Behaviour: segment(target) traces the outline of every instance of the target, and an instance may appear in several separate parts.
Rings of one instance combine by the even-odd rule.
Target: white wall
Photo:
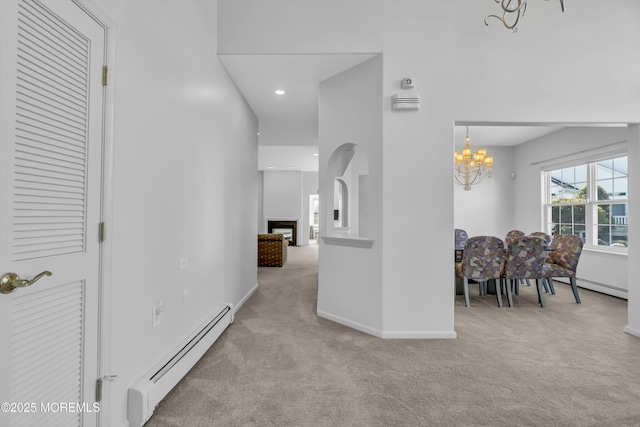
[[[384,158],[384,179],[381,187],[372,185],[373,191],[382,191],[384,225],[383,238],[384,330],[407,336],[452,336],[454,316],[452,231],[454,227],[454,206],[453,183],[436,188],[430,197],[420,197],[428,183],[443,182],[442,177],[451,176],[454,122],[640,122],[640,58],[635,54],[640,48],[639,3],[622,0],[607,1],[587,0],[575,4],[563,14],[550,2],[531,5],[518,33],[513,33],[498,25],[485,26],[481,19],[500,5],[470,0],[443,2],[414,0],[333,2],[270,0],[220,0],[220,51],[226,53],[332,53],[383,52],[383,145],[381,154]],[[400,79],[407,76],[413,78],[421,98],[421,109],[416,112],[392,112],[390,106],[391,95],[399,92]],[[420,232],[439,245],[425,245],[422,239],[414,239],[417,224],[425,224]],[[640,300],[629,305],[640,311]],[[435,199],[439,209],[432,209]]]
[[[115,137],[113,224],[107,225],[112,231],[113,265],[112,278],[111,373],[118,377],[110,386],[111,408],[109,426],[127,425],[127,389],[156,363],[167,355],[223,302],[239,303],[256,284],[257,148],[257,120],[215,56],[217,11],[217,2],[96,0],[96,4],[115,22],[117,31],[116,58],[110,72],[115,89]],[[165,309],[160,325],[152,328],[151,307],[156,298],[164,300]],[[189,257],[189,268],[179,271],[180,257]],[[185,308],[182,303],[183,290],[189,290],[189,304]]]
[[[627,129],[610,127],[570,127],[535,139],[524,144],[514,147],[513,166],[518,175],[514,181],[513,204],[514,213],[513,226],[528,233],[544,228],[543,217],[540,204],[542,199],[541,174],[544,167],[575,161],[588,161],[599,154],[627,148]],[[627,298],[628,280],[628,258],[626,254],[613,254],[585,249],[582,253],[577,272],[579,286]]]
[[[640,239],[640,198],[636,197],[632,197],[629,202],[630,223],[629,230],[629,237],[630,241],[635,243],[629,247],[628,277],[632,279],[629,280],[628,293],[628,324],[624,331],[640,338],[640,303],[640,281],[636,279],[640,276]],[[640,181],[640,125],[637,124],[630,127],[628,132],[629,160],[630,165],[635,165],[635,167],[630,167],[629,171],[630,191],[636,192],[637,185]]]
[[[492,155],[494,159],[493,173],[491,179],[486,178],[479,184],[472,186],[472,190],[466,191],[459,185],[454,185],[454,227],[466,230],[469,236],[489,235],[504,238],[507,232],[513,229],[513,181],[510,176],[513,169],[513,147],[497,147],[485,146],[479,141],[474,142],[473,133],[473,128],[470,128],[470,141],[472,152],[483,147],[487,149],[488,155]],[[465,145],[455,147],[459,153]]]
[[[378,56],[320,83],[319,95],[319,179],[320,231],[318,301],[317,306],[318,315],[378,336],[383,336],[381,267],[382,251],[381,215],[382,211],[381,188],[382,183],[381,140],[382,135],[380,101],[381,103],[382,58]],[[357,152],[362,150],[368,161],[369,180],[372,194],[368,200],[369,222],[369,238],[374,241],[372,248],[350,247],[340,245],[328,244],[324,237],[333,236],[333,208],[334,178],[342,175],[347,167],[346,163],[340,166],[330,165],[330,159],[336,150],[345,144],[355,144]],[[363,165],[358,165],[358,170],[362,170]],[[346,155],[349,159],[357,157]]]
[[[264,171],[263,206],[263,212],[265,219],[300,219],[302,212],[302,171]]]

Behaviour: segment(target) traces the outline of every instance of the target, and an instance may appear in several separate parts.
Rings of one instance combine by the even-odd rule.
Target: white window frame
[[[618,151],[589,158],[578,159],[560,164],[551,165],[544,167],[542,171],[543,175],[543,228],[547,233],[551,234],[552,214],[552,206],[566,206],[585,205],[585,236],[584,249],[589,250],[624,254],[628,254],[628,247],[615,247],[600,245],[597,244],[598,229],[597,218],[597,206],[606,204],[610,205],[626,203],[628,207],[629,200],[629,196],[627,192],[627,199],[597,200],[596,168],[598,162],[611,159],[629,156],[626,150],[622,152]],[[587,165],[587,192],[586,201],[581,202],[551,203],[551,177],[552,171],[576,166]]]

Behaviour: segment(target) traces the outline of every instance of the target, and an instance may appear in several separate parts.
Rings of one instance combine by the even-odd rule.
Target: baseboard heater
[[[153,413],[157,405],[186,374],[233,321],[233,305],[227,303],[217,311],[178,346],[174,350],[170,355],[158,364],[133,385],[128,391],[128,418],[131,427],[142,427]]]

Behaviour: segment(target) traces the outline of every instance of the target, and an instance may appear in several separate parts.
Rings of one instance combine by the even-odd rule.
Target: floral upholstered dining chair
[[[528,234],[530,235],[529,236],[539,237],[545,239],[548,245],[552,244],[551,243],[552,239],[551,235],[545,232],[532,232]],[[545,292],[549,292],[550,291],[554,296],[555,294],[555,289],[551,280],[549,280],[545,279],[544,281],[543,279],[543,285]],[[526,280],[528,285],[530,286],[530,281]],[[548,287],[547,285],[548,282]]]
[[[522,237],[526,235],[523,231],[519,230],[510,230],[506,235],[504,240],[507,247],[508,247],[517,239]]]
[[[461,261],[462,255],[466,242],[468,238],[468,235],[466,231],[462,229],[454,229],[454,243],[455,263],[460,263]]]
[[[538,237],[542,238],[549,244],[551,243],[552,239],[551,235],[545,232],[533,232],[529,233],[529,236]]]
[[[506,291],[510,307],[513,307],[512,292],[512,288],[517,288],[519,280],[524,279],[528,280],[532,279],[536,280],[538,296],[538,301],[542,307],[546,307],[542,293],[542,282],[543,278],[542,271],[547,255],[547,250],[548,246],[547,241],[542,238],[533,236],[524,236],[513,241],[512,245],[507,248],[502,276],[506,282]],[[501,290],[497,288],[497,293],[500,294]]]
[[[455,229],[454,232],[455,237],[454,238],[454,249],[458,250],[462,250],[465,248],[465,244],[468,238],[468,235],[466,231],[462,229]]]
[[[466,242],[461,264],[456,265],[456,272],[457,276],[463,278],[465,302],[467,307],[470,307],[469,296],[469,279],[478,282],[480,295],[486,295],[486,281],[494,279],[499,283],[504,256],[504,243],[501,239],[491,236],[476,236],[469,238]],[[499,305],[502,306],[501,301],[499,297]]]
[[[550,284],[553,277],[568,277],[570,282],[576,303],[581,303],[576,283],[576,272],[583,246],[583,242],[578,236],[565,234],[561,234],[554,237],[551,243],[546,262],[543,266],[542,274]]]

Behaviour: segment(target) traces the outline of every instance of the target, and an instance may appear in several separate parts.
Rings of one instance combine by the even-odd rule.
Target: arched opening
[[[326,212],[327,218],[333,218],[333,221],[326,221],[327,236],[340,237],[350,237],[367,238],[369,229],[368,220],[369,206],[368,181],[369,168],[367,156],[357,144],[347,143],[337,148],[332,154],[328,163],[326,179],[324,187],[327,192],[327,198],[330,202]]]

